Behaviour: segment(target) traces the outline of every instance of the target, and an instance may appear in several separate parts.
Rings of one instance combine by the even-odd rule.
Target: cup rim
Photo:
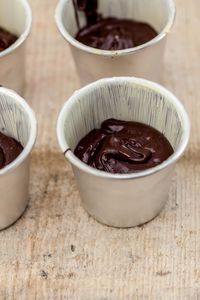
[[[27,16],[26,27],[24,31],[19,37],[16,41],[16,42],[12,44],[12,45],[3,51],[0,52],[0,58],[8,55],[15,51],[18,48],[23,44],[28,37],[31,31],[32,23],[32,13],[30,5],[28,1],[29,0],[20,0],[24,6],[24,7],[26,11]]]
[[[2,94],[5,96],[10,96],[18,106],[22,107],[22,108],[27,114],[29,118],[30,122],[30,134],[27,142],[23,150],[19,156],[12,162],[8,165],[1,169],[0,170],[0,176],[7,174],[7,173],[12,171],[15,169],[24,162],[24,161],[28,156],[32,150],[34,146],[36,140],[37,132],[37,123],[34,111],[31,108],[25,100],[15,92],[12,90],[2,87],[0,87],[0,94]]]
[[[173,0],[168,0],[170,4],[171,8],[170,16],[166,25],[160,33],[154,38],[148,42],[139,46],[122,50],[103,50],[90,47],[78,41],[72,36],[69,34],[64,25],[62,19],[62,12],[65,5],[69,0],[59,0],[59,1],[56,8],[55,17],[56,23],[59,30],[64,39],[68,41],[71,45],[85,52],[96,55],[99,55],[111,57],[127,55],[134,53],[155,45],[166,37],[166,36],[171,30],[175,21],[176,15],[176,8],[175,1]]]
[[[136,179],[152,175],[174,164],[183,154],[187,147],[189,141],[190,135],[190,122],[189,117],[183,105],[177,97],[172,93],[164,87],[159,84],[145,79],[133,77],[113,77],[111,78],[107,78],[101,79],[86,86],[75,92],[64,104],[59,114],[57,122],[57,136],[60,147],[65,156],[70,162],[73,165],[84,172],[101,178],[126,180],[129,179]],[[134,173],[128,174],[114,174],[92,168],[78,159],[70,148],[65,138],[64,126],[67,112],[71,110],[72,106],[75,104],[78,99],[80,100],[83,95],[93,90],[98,87],[104,86],[106,84],[123,84],[123,82],[139,85],[144,87],[149,88],[160,93],[166,97],[173,104],[177,111],[179,115],[181,122],[183,130],[182,138],[177,149],[175,151],[169,158],[157,166],[146,170]]]

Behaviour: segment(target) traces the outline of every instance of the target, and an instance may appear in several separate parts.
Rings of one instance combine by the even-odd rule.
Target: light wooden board
[[[200,0],[177,0],[178,13],[175,27],[169,37],[165,59],[164,76],[164,84],[182,100],[189,111],[192,122],[192,135],[189,149],[177,166],[176,175],[173,182],[169,201],[160,215],[150,223],[142,227],[126,230],[114,229],[101,225],[88,216],[81,206],[79,197],[71,169],[60,153],[57,144],[55,127],[58,113],[63,103],[79,85],[72,58],[68,47],[57,31],[54,21],[54,11],[57,0],[31,0],[34,18],[32,35],[29,40],[27,51],[27,85],[26,98],[37,114],[39,130],[37,144],[32,156],[30,194],[30,204],[22,218],[12,227],[0,233],[0,299],[15,299],[19,300],[34,299],[116,300],[149,299],[185,299],[200,300],[200,153]]]

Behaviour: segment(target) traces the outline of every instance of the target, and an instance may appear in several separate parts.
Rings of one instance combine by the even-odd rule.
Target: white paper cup
[[[0,189],[1,193],[0,202],[0,229],[6,228],[17,220],[23,213],[27,205],[29,197],[28,191],[29,183],[29,162],[30,154],[36,139],[36,131],[37,133],[35,115],[29,106],[19,95],[12,91],[1,87],[0,90],[0,131],[5,134],[14,138],[21,143],[24,149],[20,155],[11,163],[2,169],[0,169]]]
[[[59,116],[57,126],[57,134],[59,143],[63,153],[72,165],[77,182],[84,207],[94,218],[103,223],[111,226],[120,227],[130,227],[145,223],[153,218],[160,212],[167,200],[170,184],[176,161],[180,158],[185,150],[189,140],[190,130],[190,123],[186,112],[183,106],[175,96],[163,87],[155,83],[141,79],[135,78],[122,77],[101,80],[87,86],[76,92],[64,105]],[[124,120],[141,122],[150,125],[163,133],[170,142],[174,150],[174,154],[161,164],[151,169],[131,174],[111,174],[93,168],[80,161],[73,153],[74,150],[79,141],[91,130],[95,128],[99,128],[102,122],[109,118],[114,118]]]
[[[31,29],[32,19],[32,15],[31,10],[29,4],[27,0],[0,0],[0,27],[1,27],[18,36],[19,37],[15,43],[5,50],[0,53],[0,85],[14,90],[23,96],[25,84],[25,47],[26,41]]]
[[[174,22],[176,10],[174,0],[103,0],[99,0],[99,11],[105,16],[113,16],[147,22],[153,26],[159,34],[152,40],[147,43],[137,47],[119,51],[107,51],[91,48],[79,42],[74,38],[78,30],[76,22],[73,4],[73,0],[60,0],[57,7],[55,16],[57,25],[60,32],[70,45],[79,76],[82,84],[84,85],[104,77],[121,76],[134,76],[141,77],[156,81],[161,81],[163,56],[165,47],[166,38],[171,29]],[[85,25],[84,13],[78,13],[81,21],[81,26]]]

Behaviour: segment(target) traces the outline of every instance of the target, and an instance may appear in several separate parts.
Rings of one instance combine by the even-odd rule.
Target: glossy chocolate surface
[[[0,132],[0,169],[6,166],[15,160],[23,150],[23,148],[21,144],[14,139],[5,135],[4,134]]]
[[[9,47],[18,39],[17,36],[16,36],[12,34],[0,27],[0,52],[3,51]]]
[[[77,157],[85,163],[92,167],[106,172],[122,174],[132,173],[145,170],[156,166],[160,164],[172,155],[174,151],[168,140],[166,139],[164,135],[155,129],[147,125],[136,122],[129,122],[112,119],[110,119],[103,122],[100,129],[94,129],[81,140],[77,146],[74,152]]]
[[[75,6],[77,23],[79,28],[79,32],[77,33],[76,38],[78,41],[88,46],[104,50],[121,50],[136,47],[145,43],[153,39],[157,34],[155,30],[151,26],[146,23],[125,19],[121,19],[110,17],[105,18],[99,14],[97,10],[98,6],[97,0],[74,0]],[[80,28],[77,10],[83,11],[85,14],[87,22],[86,26],[84,28]]]

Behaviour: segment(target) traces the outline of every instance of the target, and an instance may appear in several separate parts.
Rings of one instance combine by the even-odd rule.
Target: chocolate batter
[[[97,12],[98,4],[98,0],[73,0],[74,2],[77,22],[79,29],[79,31],[76,36],[76,39],[80,42],[88,46],[104,50],[121,50],[138,46],[143,44],[153,39],[157,34],[157,33],[151,26],[146,23],[125,19],[119,19],[111,17],[104,18]],[[83,11],[85,14],[87,22],[86,26],[84,28],[80,28],[78,16],[78,10]]]
[[[21,144],[14,139],[5,135],[4,134],[0,132],[0,169],[6,166],[15,160],[23,150],[23,148]]]
[[[18,38],[18,37],[12,34],[0,27],[0,52],[6,49],[12,45]]]
[[[82,161],[90,166],[103,171],[122,174],[131,173],[148,169],[156,166],[160,164],[173,154],[173,148],[163,134],[148,125],[136,122],[129,122],[112,119],[108,119],[102,123],[101,129],[94,129],[81,140],[74,151],[75,155]]]

